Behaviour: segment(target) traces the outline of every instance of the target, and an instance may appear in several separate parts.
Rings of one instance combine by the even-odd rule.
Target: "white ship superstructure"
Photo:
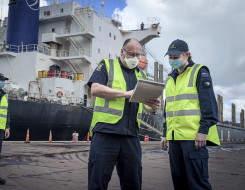
[[[38,44],[20,45],[18,46],[6,43],[7,19],[1,23],[0,32],[0,44],[1,48],[0,57],[0,67],[1,72],[10,79],[7,83],[6,88],[12,98],[22,99],[32,101],[42,101],[59,103],[64,104],[83,104],[87,106],[91,106],[91,99],[90,90],[86,84],[90,76],[100,61],[104,58],[109,58],[114,59],[120,56],[121,47],[124,41],[129,38],[137,38],[143,46],[152,39],[159,36],[161,29],[158,23],[153,23],[148,28],[131,30],[123,30],[121,21],[118,19],[100,16],[94,9],[89,6],[81,6],[75,2],[58,3],[55,1],[50,6],[40,7],[39,18],[39,25]]]

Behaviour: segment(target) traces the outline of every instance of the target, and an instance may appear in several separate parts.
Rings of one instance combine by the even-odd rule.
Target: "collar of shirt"
[[[128,69],[128,68],[124,66],[119,57],[118,60],[121,66],[125,71],[130,72],[134,72],[136,68],[138,72],[139,70],[139,69],[136,65],[136,67],[132,69]]]

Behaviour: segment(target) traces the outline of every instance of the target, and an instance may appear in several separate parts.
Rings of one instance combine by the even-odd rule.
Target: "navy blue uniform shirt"
[[[97,123],[93,130],[93,132],[111,133],[115,134],[128,135],[138,137],[139,127],[138,129],[138,124],[136,118],[138,110],[138,103],[134,103],[130,102],[128,98],[125,99],[125,104],[123,113],[123,117],[115,124],[101,123]],[[95,70],[88,82],[88,86],[91,87],[92,83],[98,83],[106,86],[108,81],[108,75],[105,63],[106,62],[102,61]],[[131,69],[126,68],[121,62],[120,59],[118,59],[121,66],[122,72],[124,76],[126,83],[127,87],[127,91],[132,90],[136,87],[137,79],[135,73],[135,69],[139,70],[138,67]]]
[[[196,85],[198,92],[199,101],[201,114],[200,127],[198,132],[207,135],[210,127],[214,125],[218,122],[218,108],[213,89],[211,76],[207,67],[202,67],[199,71],[197,77]],[[176,80],[179,75],[178,70],[175,69],[170,75],[174,80],[176,83]],[[166,137],[166,130],[167,126],[166,125],[166,121],[165,121],[163,125],[163,137]],[[190,61],[186,68],[185,68],[183,72],[185,72],[188,67],[192,67],[194,64],[194,62]],[[166,102],[165,100],[164,117],[166,119],[166,114],[165,110],[166,106]]]

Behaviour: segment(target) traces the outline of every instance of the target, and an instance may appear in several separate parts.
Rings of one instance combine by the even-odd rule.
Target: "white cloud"
[[[45,6],[49,5],[48,4],[48,1],[46,0],[40,0],[40,7]]]
[[[4,20],[4,18],[8,16],[8,7],[9,1],[7,0],[0,0],[1,15],[0,15],[2,20]]]
[[[245,37],[244,33],[245,25],[245,1],[241,0],[154,0],[127,0],[127,6],[122,10],[115,10],[122,17],[123,25],[139,25],[142,21],[146,22],[148,17],[159,17],[161,21],[160,25],[162,28],[161,38],[153,39],[148,45],[165,66],[169,68],[168,58],[163,56],[167,50],[170,43],[176,39],[182,39],[186,41],[192,54],[194,62],[208,66],[210,70],[214,86],[215,93],[223,96],[223,101],[237,104],[237,121],[240,121],[240,110],[245,108],[245,60],[244,51]],[[231,120],[231,105],[224,104],[224,119]],[[164,72],[164,78],[167,76]]]

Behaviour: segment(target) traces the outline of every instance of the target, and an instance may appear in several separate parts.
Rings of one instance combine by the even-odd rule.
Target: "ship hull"
[[[37,102],[33,102],[16,100],[9,100],[9,112],[10,116],[11,136],[6,140],[15,141],[25,141],[27,133],[27,129],[29,129],[29,137],[30,141],[49,141],[49,135],[51,129],[52,131],[52,141],[68,141],[72,140],[72,136],[74,132],[78,133],[79,135],[78,139],[79,141],[87,139],[87,135],[89,130],[92,118],[92,111],[88,109],[81,106],[62,105],[60,104]],[[148,134],[151,140],[160,140],[159,135],[156,134],[143,126],[141,126],[139,133],[140,140],[144,140],[144,135]]]
[[[28,127],[29,128],[30,140],[39,141],[45,141],[49,139],[50,130],[52,130],[52,140],[57,141],[72,140],[72,133],[76,132],[79,133],[79,140],[84,140],[87,136],[92,118],[92,113],[83,108],[79,106],[75,106],[55,104],[39,102],[33,102],[14,100],[9,100],[10,125],[11,127],[11,135],[9,139],[10,140],[20,141],[25,140]]]

